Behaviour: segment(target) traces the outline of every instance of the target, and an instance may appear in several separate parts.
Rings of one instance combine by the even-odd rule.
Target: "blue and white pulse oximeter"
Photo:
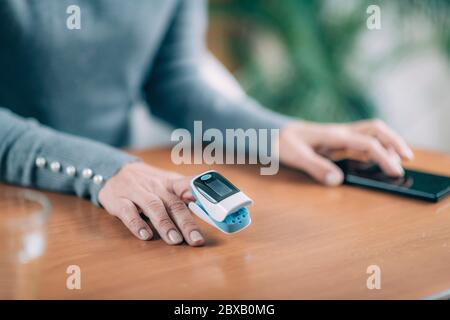
[[[247,207],[251,205],[253,201],[224,177],[214,170],[203,173],[192,179],[191,184],[192,193],[197,201],[189,203],[189,208],[193,213],[206,222],[217,228],[226,234],[235,233],[244,229],[251,224],[251,219]]]

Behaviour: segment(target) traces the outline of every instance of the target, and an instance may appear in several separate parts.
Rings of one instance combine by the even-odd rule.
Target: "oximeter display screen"
[[[219,180],[217,179],[213,179],[209,182],[206,182],[206,185],[209,187],[220,196],[223,197],[225,197],[231,194],[233,190],[229,188],[229,187]]]
[[[219,202],[228,197],[240,191],[232,183],[218,173],[216,172],[208,172],[195,179],[194,184],[204,196],[208,199],[213,202]]]

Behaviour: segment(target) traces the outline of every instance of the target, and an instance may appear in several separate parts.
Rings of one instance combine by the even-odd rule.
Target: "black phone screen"
[[[193,183],[202,193],[212,201],[219,202],[235,193],[239,192],[239,189],[224,177],[217,172],[208,172],[195,179]]]
[[[362,162],[354,160],[345,159],[335,162],[343,170],[345,177],[345,183],[349,184],[362,186],[399,194],[429,201],[436,202],[441,199],[450,194],[450,177],[442,176],[424,172],[406,169],[404,177],[391,177],[384,174],[378,165],[371,163]]]

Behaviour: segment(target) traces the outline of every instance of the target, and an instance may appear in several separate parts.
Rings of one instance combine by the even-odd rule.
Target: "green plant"
[[[364,87],[349,74],[345,61],[354,48],[355,42],[360,34],[366,27],[366,8],[371,4],[385,4],[387,1],[352,1],[351,11],[337,17],[331,17],[327,8],[331,1],[291,0],[276,1],[272,0],[263,1],[249,0],[229,0],[212,2],[211,9],[212,20],[218,19],[225,22],[228,27],[228,35],[225,40],[228,54],[236,66],[235,74],[247,92],[258,99],[264,105],[285,114],[315,121],[332,121],[341,122],[371,117],[376,114],[376,108],[368,98]],[[444,12],[444,18],[436,23],[440,24],[440,45],[449,54],[448,17],[449,2],[445,0],[431,0],[426,3],[433,3],[425,11],[422,7],[424,1],[410,0],[396,0],[398,17],[419,10],[426,13],[432,21],[439,12]],[[267,69],[254,49],[256,40],[267,34],[272,34],[276,40],[274,44],[280,47],[282,52],[277,65],[281,73],[274,77]]]

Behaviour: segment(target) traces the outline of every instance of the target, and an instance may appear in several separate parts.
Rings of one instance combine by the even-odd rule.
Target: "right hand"
[[[401,165],[401,159],[408,160],[413,159],[413,152],[401,137],[380,120],[367,120],[350,123],[336,124],[324,124],[302,121],[294,121],[287,124],[280,132],[280,160],[286,165],[305,171],[317,180],[326,185],[333,186],[341,184],[344,177],[343,173],[328,157],[337,151],[343,151],[349,154],[363,157],[374,161],[378,164],[385,174],[395,177],[404,175],[404,171]]]
[[[133,162],[123,166],[117,174],[110,178],[99,192],[99,200],[102,206],[112,215],[118,217],[135,236],[142,240],[150,240],[153,236],[153,232],[148,223],[140,216],[141,211],[147,217],[160,236],[167,244],[174,245],[182,243],[184,239],[190,246],[200,246],[204,244],[204,239],[195,221],[185,203],[194,200],[189,187],[189,178],[173,172],[158,169],[141,162]]]

